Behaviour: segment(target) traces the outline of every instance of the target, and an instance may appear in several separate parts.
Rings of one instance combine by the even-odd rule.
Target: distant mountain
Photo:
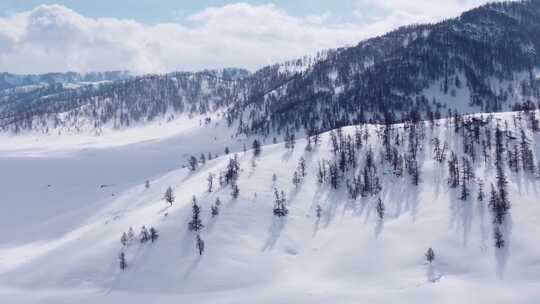
[[[412,115],[424,118],[446,116],[450,110],[462,113],[503,111],[526,101],[538,101],[540,96],[540,0],[489,4],[467,12],[457,18],[434,24],[407,26],[382,36],[361,42],[357,46],[336,51],[307,70],[290,76],[282,85],[263,95],[253,94],[239,104],[231,112],[235,118],[242,118],[246,123],[241,131],[245,133],[290,129],[328,130],[341,126],[366,121],[395,121]]]
[[[135,124],[181,113],[205,113],[209,111],[224,111],[230,125],[237,124],[239,133],[265,135],[274,132],[294,132],[304,130],[314,133],[361,122],[393,122],[408,119],[432,119],[460,113],[491,112],[536,107],[540,97],[540,0],[529,0],[488,4],[464,13],[460,17],[433,24],[415,25],[400,28],[385,35],[366,40],[353,47],[326,51],[313,56],[265,67],[253,73],[238,69],[144,76],[116,81],[98,86],[70,87],[49,87],[0,95],[0,127],[5,131],[18,131],[30,130],[46,132],[51,128],[99,129],[107,125],[117,129]]]
[[[0,73],[0,91],[3,90],[27,86],[37,86],[50,85],[64,83],[68,83],[73,84],[95,82],[123,80],[131,76],[127,71],[110,71],[108,72],[94,72],[82,74],[73,72],[61,73],[52,73],[33,75],[21,75],[9,73]]]

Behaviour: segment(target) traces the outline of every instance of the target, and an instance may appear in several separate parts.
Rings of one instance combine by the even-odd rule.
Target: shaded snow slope
[[[447,165],[434,162],[430,142],[435,136],[448,142],[450,149],[462,154],[460,141],[443,119],[432,131],[429,126],[418,157],[421,161],[421,184],[412,186],[410,176],[396,177],[380,163],[379,141],[376,136],[376,126],[367,126],[371,137],[359,153],[360,166],[369,145],[373,147],[381,179],[382,191],[379,196],[350,199],[343,184],[338,191],[317,183],[316,173],[319,159],[332,159],[328,134],[324,134],[320,144],[311,152],[305,151],[306,140],[297,140],[295,150],[285,149],[282,143],[263,146],[261,156],[254,159],[251,151],[241,152],[243,142],[230,137],[225,128],[213,125],[197,126],[166,138],[111,147],[62,150],[46,149],[47,153],[35,154],[30,146],[2,148],[0,182],[5,188],[0,227],[9,234],[0,241],[0,299],[6,303],[354,303],[362,302],[375,303],[475,303],[491,301],[501,303],[534,303],[540,296],[540,246],[537,241],[540,212],[538,180],[523,173],[507,173],[512,205],[505,250],[494,250],[491,215],[486,200],[481,204],[475,199],[477,187],[471,187],[472,198],[465,202],[457,199],[459,189],[449,189],[447,183]],[[217,174],[226,167],[232,154],[209,161],[194,173],[180,166],[188,155],[212,152],[221,154],[225,145],[238,153],[241,170],[238,182],[240,197],[232,200],[229,186],[207,193],[208,173]],[[140,244],[136,239],[125,250],[128,268],[122,272],[118,266],[121,234],[133,226],[137,235],[142,225],[156,227],[161,235],[155,243]],[[195,235],[186,228],[191,215],[191,199],[194,194],[200,203],[204,228],[200,233],[207,247],[201,257],[195,252]],[[289,215],[283,218],[273,217],[274,187],[286,193]],[[307,161],[307,175],[297,189],[290,181],[301,157]],[[488,183],[494,179],[493,166],[480,163],[475,168],[476,176]],[[380,196],[387,208],[383,223],[377,219],[375,204]],[[164,191],[170,186],[175,190],[176,200],[171,208],[162,199]],[[425,262],[424,254],[429,246],[435,250],[436,260],[431,266]],[[219,215],[211,218],[210,207],[218,196],[222,202]],[[528,134],[537,154],[540,148],[538,134]],[[512,124],[511,113],[496,115]],[[317,204],[323,209],[321,219],[316,216]],[[143,187],[146,179],[152,180],[150,188]],[[355,128],[351,127],[343,131],[352,134]],[[274,186],[272,179],[274,172],[278,178]],[[403,126],[397,126],[404,137]],[[22,156],[14,158],[13,150]]]

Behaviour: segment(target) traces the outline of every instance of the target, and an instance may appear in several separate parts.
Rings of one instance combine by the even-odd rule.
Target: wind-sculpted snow
[[[12,139],[20,148],[4,146],[0,151],[3,213],[0,217],[0,227],[7,233],[0,243],[0,299],[6,303],[319,303],[434,303],[476,303],[481,302],[532,303],[540,296],[538,226],[538,168],[534,159],[534,172],[514,168],[512,152],[514,145],[520,146],[522,129],[535,158],[540,150],[539,133],[533,130],[535,116],[529,111],[390,125],[362,125],[348,127],[308,139],[289,135],[283,143],[279,135],[259,139],[262,143],[260,155],[256,157],[250,149],[254,138],[234,137],[221,119],[214,118],[210,124],[198,124],[205,116],[181,121],[182,129],[163,136],[143,128],[139,129],[142,142],[116,142],[112,134],[96,137],[95,142],[64,143],[59,149],[40,141],[34,145]],[[496,182],[496,128],[502,132],[505,149],[502,155],[510,207],[501,226],[494,224],[489,185]],[[475,175],[465,186],[470,195],[463,200],[461,186],[451,189],[449,167],[452,151],[458,156],[460,171],[467,159]],[[196,232],[188,230],[194,195],[201,210],[202,229]],[[160,236],[153,242],[140,243],[138,234],[143,226],[156,228]],[[288,213],[281,217],[275,215],[276,194],[284,199]],[[210,153],[203,163],[197,162],[195,172],[188,168],[188,157]],[[370,156],[373,165],[366,170],[378,180],[367,189],[364,172]],[[501,228],[505,243],[500,249],[495,246],[494,230],[496,226]],[[352,199],[353,180],[358,174],[362,188],[357,197]],[[227,173],[235,154],[239,165],[237,178]],[[172,206],[162,198],[168,186],[175,192]],[[135,236],[123,246],[119,240],[132,226]],[[201,256],[195,245],[197,232],[206,244]],[[426,261],[425,252],[432,247],[436,257],[431,264]],[[305,176],[293,182],[293,172],[301,176],[301,159],[305,162]],[[334,190],[331,173],[335,164],[339,186]],[[210,213],[217,197],[221,202],[217,216]],[[240,195],[235,200],[231,195],[231,185],[238,185]],[[126,269],[120,270],[118,256],[125,253]],[[478,201],[479,181],[483,182],[484,200]],[[209,173],[214,175],[212,192],[208,192]],[[380,198],[385,208],[381,219],[377,205]],[[328,171],[320,180],[321,163]],[[418,174],[418,186],[414,185],[414,174]],[[486,147],[490,131],[491,147]],[[164,122],[161,128],[170,129]]]

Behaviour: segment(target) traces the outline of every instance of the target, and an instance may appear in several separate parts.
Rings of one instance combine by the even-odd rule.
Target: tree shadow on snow
[[[268,232],[268,237],[262,249],[260,250],[263,251],[272,250],[279,239],[287,221],[287,217],[283,217],[274,217],[271,225]]]
[[[497,265],[497,274],[502,280],[507,265],[508,259],[510,255],[511,235],[512,229],[512,220],[510,214],[508,214],[503,225],[500,226],[504,241],[504,246],[501,248],[495,248],[495,253]]]
[[[375,233],[375,237],[378,239],[384,228],[384,220],[378,219],[376,224],[375,227],[374,231]]]

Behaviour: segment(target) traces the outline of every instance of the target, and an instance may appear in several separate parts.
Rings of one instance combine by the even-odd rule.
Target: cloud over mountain
[[[145,24],[134,20],[107,18],[89,18],[61,5],[41,5],[30,11],[19,13],[0,19],[0,70],[18,73],[37,73],[69,70],[74,71],[129,70],[140,73],[179,70],[195,70],[235,66],[254,69],[269,63],[302,56],[324,49],[355,43],[364,38],[382,33],[398,26],[414,21],[423,21],[439,18],[439,14],[458,13],[462,0],[429,5],[422,15],[417,7],[401,0],[393,0],[391,4],[383,4],[370,0],[360,0],[355,12],[363,22],[342,22],[326,15],[295,17],[273,4],[255,5],[244,3],[229,4],[222,7],[210,7],[173,23]],[[463,9],[481,1],[463,1]]]

